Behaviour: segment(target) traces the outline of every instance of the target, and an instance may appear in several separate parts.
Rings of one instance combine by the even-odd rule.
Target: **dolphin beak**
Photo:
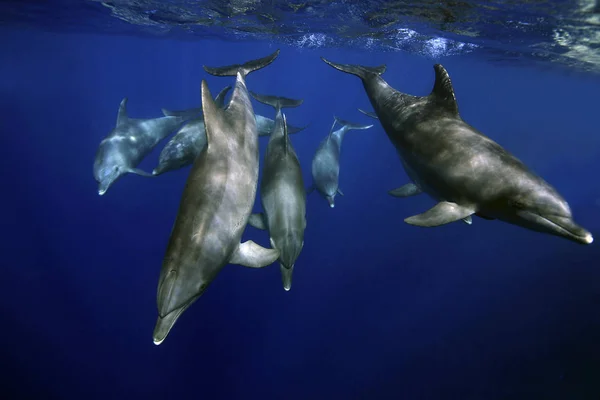
[[[522,210],[519,215],[542,226],[547,228],[542,230],[563,237],[564,237],[580,244],[591,244],[593,241],[593,237],[591,233],[573,221],[573,219],[569,216],[544,215],[540,215]]]
[[[335,207],[334,198],[333,196],[327,196],[327,200],[329,204],[330,208],[334,208]]]
[[[158,317],[153,334],[153,341],[155,345],[160,345],[164,341],[177,320],[186,308],[187,309],[188,305],[186,305],[174,310],[168,314],[163,317]]]
[[[280,264],[280,267],[283,285],[285,291],[290,291],[292,282],[292,278],[293,270],[294,266],[293,265],[289,268],[286,267],[282,264]]]

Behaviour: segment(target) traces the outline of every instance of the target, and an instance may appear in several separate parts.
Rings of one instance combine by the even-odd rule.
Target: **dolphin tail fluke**
[[[292,125],[289,125],[287,126],[288,130],[288,134],[294,134],[302,131],[306,129],[310,124],[308,124],[302,127],[296,127]]]
[[[339,118],[334,116],[335,122],[336,122],[347,129],[345,130],[358,129],[368,129],[374,126],[372,125],[362,125],[353,123]]]
[[[359,108],[358,107],[358,111],[372,118],[377,119],[378,119],[378,117],[376,113],[363,110]]]
[[[211,67],[203,66],[204,70],[208,73],[215,76],[236,76],[238,72],[243,76],[247,75],[251,72],[261,69],[269,65],[276,59],[280,52],[279,49],[270,55],[262,58],[249,61],[243,64],[236,64],[227,66],[219,67]]]
[[[277,110],[279,109],[286,108],[298,107],[303,103],[302,99],[297,100],[284,97],[275,96],[271,95],[263,95],[250,91],[249,92],[253,98],[262,103],[271,106]]]
[[[196,107],[198,108],[194,108],[186,110],[170,110],[163,108],[161,109],[164,116],[181,117],[188,119],[186,118],[191,118],[201,113],[202,112],[202,108],[200,107]]]
[[[375,67],[371,67],[358,65],[346,64],[340,64],[332,62],[328,60],[323,57],[320,57],[323,61],[334,68],[347,73],[355,75],[361,78],[361,79],[365,79],[372,75],[376,75],[378,76],[382,74],[386,71],[386,66],[385,64]]]

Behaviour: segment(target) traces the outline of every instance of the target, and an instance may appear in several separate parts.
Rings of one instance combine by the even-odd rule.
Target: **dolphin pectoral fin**
[[[240,244],[229,261],[229,263],[254,268],[261,268],[270,265],[278,259],[280,254],[279,250],[273,248],[269,249],[261,246],[251,240],[245,242]]]
[[[457,221],[467,217],[474,213],[473,209],[459,205],[455,203],[443,201],[435,205],[435,206],[424,213],[409,217],[404,220],[408,224],[425,227],[433,227],[442,225]]]
[[[338,194],[342,196],[344,196],[344,194],[341,190],[341,189],[338,188],[337,191]]]
[[[372,118],[377,119],[378,119],[378,116],[373,112],[366,111],[359,108],[358,107],[358,111]]]
[[[149,173],[137,168],[129,168],[127,171],[127,172],[135,174],[146,177],[152,177],[157,176],[150,173]]]
[[[254,213],[252,214],[251,214],[248,220],[248,224],[255,228],[263,230],[267,230],[267,226],[264,213]]]
[[[462,221],[468,225],[471,225],[472,224],[472,220],[471,216],[468,216],[462,219]]]
[[[419,187],[412,183],[409,183],[397,188],[389,191],[388,194],[395,197],[408,197],[420,194],[422,191]]]

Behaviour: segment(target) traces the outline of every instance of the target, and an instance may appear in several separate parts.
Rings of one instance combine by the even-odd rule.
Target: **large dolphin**
[[[191,164],[206,145],[207,142],[205,130],[204,120],[202,116],[198,116],[184,124],[165,146],[159,156],[159,163],[152,173],[154,175],[158,175],[168,171],[175,170]],[[232,86],[226,86],[215,98],[215,104],[220,108],[224,108],[225,102],[225,96]],[[196,109],[191,109],[187,113],[196,114]],[[179,116],[186,116],[185,112],[180,112]],[[163,114],[168,115],[167,110],[163,109]]]
[[[334,116],[334,122],[327,137],[321,141],[313,158],[312,163],[312,169],[313,185],[308,189],[309,195],[316,188],[321,195],[326,198],[331,208],[335,206],[335,197],[338,193],[343,196],[343,192],[339,188],[339,176],[341,147],[343,139],[347,131],[353,129],[369,129],[374,125],[360,125],[342,120]],[[335,131],[333,130],[337,122],[342,127]]]
[[[296,261],[303,247],[306,224],[306,193],[299,161],[288,135],[286,117],[280,110],[285,107],[296,107],[302,104],[303,100],[297,100],[281,97],[262,95],[250,92],[253,97],[260,102],[274,107],[276,111],[275,124],[269,140],[264,158],[262,178],[260,186],[260,196],[264,212],[251,215],[248,223],[259,229],[268,229],[271,245],[280,251],[280,267],[284,290],[289,291],[291,287],[293,269]]]
[[[253,108],[247,91],[245,79],[247,74],[265,67],[274,61],[279,54],[278,50],[269,56],[242,64],[217,68],[203,67],[210,74],[220,76],[236,76],[235,87],[228,106],[224,109],[218,107],[211,96],[206,81],[202,80],[202,107],[206,129],[207,145],[194,162],[186,183],[161,269],[157,292],[158,319],[153,334],[154,344],[162,343],[181,314],[200,297],[225,265],[229,263],[258,268],[271,264],[279,258],[279,250],[262,247],[250,240],[239,244],[255,201],[259,168],[259,147]]]
[[[95,179],[98,183],[98,194],[103,195],[118,178],[127,173],[132,173],[144,176],[151,176],[153,175],[136,168],[144,157],[148,155],[157,144],[176,129],[184,121],[183,117],[168,116],[151,119],[137,119],[129,118],[127,114],[127,98],[123,98],[120,104],[115,127],[106,138],[101,141],[96,153],[93,171]]]
[[[410,196],[425,192],[438,202],[434,207],[423,213],[404,219],[409,224],[426,227],[438,226],[466,218],[474,214],[486,219],[497,219],[536,231],[563,237],[581,244],[589,244],[593,242],[592,234],[574,222],[569,205],[555,189],[498,144],[468,124],[460,117],[453,87],[449,75],[441,64],[434,65],[435,81],[431,94],[424,96],[415,96],[399,92],[391,87],[381,76],[385,72],[386,66],[371,67],[334,63],[323,58],[324,62],[341,71],[360,77],[370,101],[385,131],[399,154],[407,174],[413,182],[394,190],[392,194],[398,197]]]

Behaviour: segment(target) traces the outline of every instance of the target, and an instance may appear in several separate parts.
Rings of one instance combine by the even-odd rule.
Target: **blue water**
[[[53,32],[4,26],[0,36],[0,115],[4,214],[0,279],[0,398],[5,399],[395,399],[600,399],[600,276],[598,243],[585,246],[499,222],[476,218],[471,226],[459,223],[428,229],[407,225],[402,219],[427,210],[435,203],[424,195],[402,200],[388,196],[387,191],[408,182],[397,156],[379,123],[364,131],[349,131],[342,145],[340,187],[346,196],[337,196],[334,210],[316,193],[308,197],[306,243],[296,264],[292,291],[284,292],[277,264],[260,270],[231,265],[225,267],[204,295],[183,314],[162,346],[152,344],[159,270],[190,167],[153,178],[125,175],[100,197],[91,170],[98,143],[114,128],[119,103],[126,95],[131,118],[158,118],[161,108],[180,109],[200,106],[200,81],[205,78],[214,94],[232,80],[208,75],[201,67],[238,63],[282,50],[274,64],[247,77],[251,91],[304,99],[303,106],[285,111],[290,124],[310,127],[291,138],[309,184],[311,158],[336,116],[360,124],[374,123],[356,108],[371,109],[359,79],[325,66],[319,56],[343,63],[388,64],[384,79],[403,92],[427,95],[433,86],[433,64],[440,61],[451,75],[462,117],[513,153],[558,189],[570,203],[576,220],[596,235],[600,236],[600,137],[597,122],[600,79],[597,74],[492,63],[474,54],[435,57],[399,52],[335,48],[300,49],[271,41],[165,40],[118,35]],[[248,227],[243,236],[268,247],[267,233]],[[167,138],[139,166],[151,172]],[[273,118],[273,109],[254,101],[255,112]],[[261,138],[261,160],[268,140]]]

